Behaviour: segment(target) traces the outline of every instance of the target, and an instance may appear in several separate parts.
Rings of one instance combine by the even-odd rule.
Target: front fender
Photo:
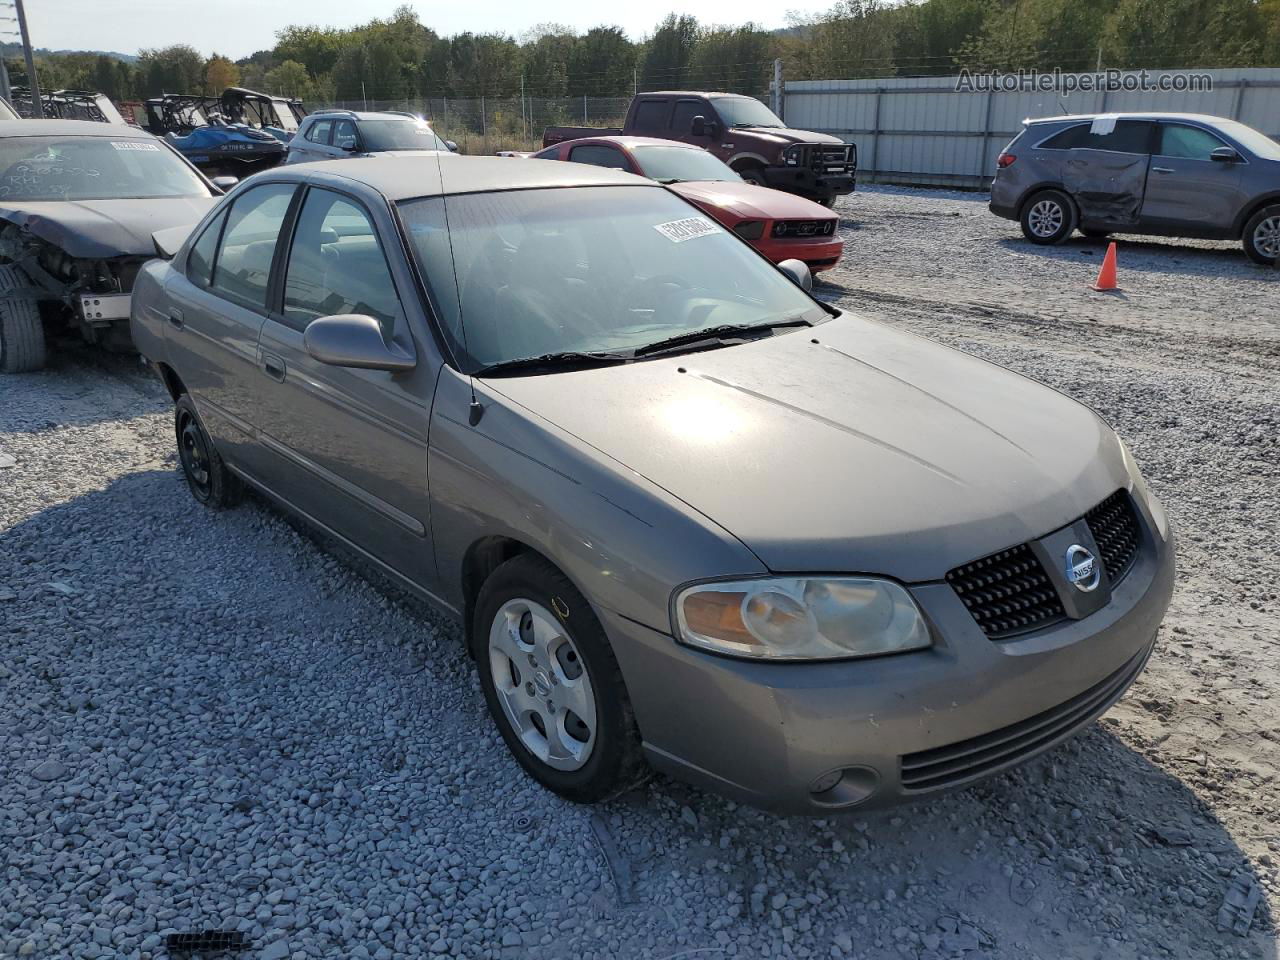
[[[673,587],[690,580],[734,573],[764,573],[764,566],[740,541],[680,500],[500,393],[502,381],[475,381],[474,389],[485,412],[474,426],[469,421],[472,381],[451,368],[443,369],[432,411],[428,463],[433,538],[443,598],[459,610],[465,607],[462,574],[469,547],[488,537],[507,537],[536,549],[562,570],[591,602],[664,633],[670,632],[668,604]]]

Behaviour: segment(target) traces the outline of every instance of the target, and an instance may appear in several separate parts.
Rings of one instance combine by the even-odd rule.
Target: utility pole
[[[31,98],[33,117],[38,119],[43,117],[43,106],[34,61],[23,4],[23,0],[13,0],[16,15],[21,36]]]
[[[782,117],[783,105],[783,62],[781,58],[775,58],[774,62],[773,81],[772,87],[773,111],[777,116]]]

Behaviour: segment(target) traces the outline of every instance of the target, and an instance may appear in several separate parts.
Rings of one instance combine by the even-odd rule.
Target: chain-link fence
[[[461,154],[488,155],[501,150],[536,150],[542,147],[542,133],[546,126],[568,126],[621,127],[630,102],[630,97],[508,98],[482,98],[465,99],[439,98],[393,100],[343,101],[307,106],[376,111],[402,111],[424,116],[439,136],[456,142]]]

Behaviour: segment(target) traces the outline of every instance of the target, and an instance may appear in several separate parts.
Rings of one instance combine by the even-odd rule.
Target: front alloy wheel
[[[518,598],[505,603],[494,618],[489,633],[489,666],[495,694],[516,737],[537,759],[558,771],[579,770],[589,759],[594,746],[597,722],[594,691],[587,668],[574,642],[549,610],[533,600]]]
[[[1262,265],[1280,265],[1280,206],[1272,206],[1262,210],[1251,218],[1245,226],[1243,239],[1245,251],[1251,260]]]
[[[525,552],[501,564],[484,581],[475,600],[470,642],[489,712],[511,753],[525,771],[547,788],[574,802],[591,803],[611,798],[639,783],[645,772],[634,713],[613,648],[591,605],[562,572],[540,555]]]

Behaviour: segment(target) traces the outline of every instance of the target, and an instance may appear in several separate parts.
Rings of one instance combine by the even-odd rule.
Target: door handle
[[[171,309],[167,317],[168,324],[178,331],[184,329],[184,320],[182,312],[176,309]]]
[[[262,367],[265,373],[273,379],[283,383],[286,378],[286,365],[283,359],[277,356],[264,353],[261,358]]]
[[[1151,168],[1152,172],[1164,174],[1171,174],[1177,172],[1172,168],[1154,166]]]

